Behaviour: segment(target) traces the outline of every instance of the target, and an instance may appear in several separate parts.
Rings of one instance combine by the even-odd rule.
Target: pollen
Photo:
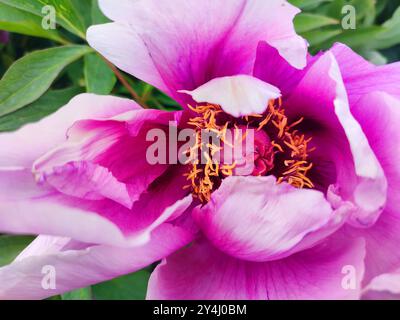
[[[228,129],[233,129],[235,142],[239,135],[240,128],[254,129],[258,131],[264,130],[269,135],[271,152],[270,163],[264,170],[255,170],[260,174],[274,174],[277,178],[277,184],[287,183],[297,188],[311,188],[315,187],[309,176],[314,164],[310,160],[310,154],[316,149],[310,147],[311,139],[296,129],[305,119],[301,118],[290,123],[281,99],[269,101],[267,109],[263,114],[254,114],[235,119],[225,114],[219,105],[211,104],[204,104],[194,107],[188,106],[195,114],[187,123],[196,129],[195,145],[188,150],[189,158],[188,163],[190,170],[185,174],[188,184],[183,189],[190,189],[194,197],[205,203],[210,201],[212,192],[218,187],[224,177],[232,176],[238,164],[222,164],[212,158],[215,154],[222,151],[223,147],[201,141],[201,130],[208,130],[216,134],[225,146],[234,147],[226,138]],[[201,154],[206,161],[201,164],[196,158]],[[247,130],[242,140],[246,139]]]
[[[308,176],[309,171],[313,168],[313,164],[309,160],[309,154],[315,150],[315,148],[309,148],[309,145],[312,140],[311,136],[307,139],[305,135],[299,133],[295,128],[304,121],[304,117],[290,124],[289,123],[285,110],[282,106],[282,100],[279,100],[277,104],[273,101],[269,102],[267,117],[259,124],[259,130],[263,128],[269,123],[271,122],[275,128],[276,132],[276,138],[272,143],[277,153],[285,154],[286,158],[283,162],[283,165],[286,170],[280,173],[277,181],[280,183],[286,182],[291,185],[298,188],[314,188],[314,185]]]
[[[201,130],[208,130],[215,133],[220,140],[227,143],[226,139],[226,135],[229,125],[229,121],[221,125],[217,123],[217,116],[223,112],[220,106],[212,104],[206,104],[193,107],[189,105],[189,108],[199,116],[189,119],[188,123],[197,129],[195,138],[196,144],[188,151],[190,152],[188,163],[192,163],[190,171],[184,175],[190,183],[183,188],[190,189],[194,197],[199,199],[202,203],[206,203],[210,201],[212,192],[221,178],[233,175],[233,171],[236,165],[235,163],[230,165],[220,163],[212,158],[216,153],[221,151],[222,147],[209,143],[204,146],[204,142],[201,142]],[[200,152],[206,160],[206,164],[200,164],[196,157]]]

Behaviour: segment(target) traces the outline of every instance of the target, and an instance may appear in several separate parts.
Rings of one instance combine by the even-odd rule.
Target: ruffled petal
[[[129,208],[140,196],[155,179],[160,176],[168,169],[167,160],[163,163],[151,164],[147,158],[147,150],[153,142],[147,140],[148,131],[154,128],[164,130],[166,138],[168,134],[168,127],[170,120],[175,126],[181,112],[170,112],[138,109],[106,120],[86,120],[75,123],[68,132],[68,140],[49,151],[34,163],[33,168],[37,180],[49,183],[59,191],[67,195],[89,200],[111,199]]]
[[[252,261],[269,261],[283,258],[313,245],[340,227],[344,218],[343,214],[334,212],[322,193],[318,191],[298,189],[286,184],[277,185],[274,177],[230,177],[225,179],[219,189],[213,193],[211,201],[204,207],[195,209],[193,213],[196,221],[210,242],[220,250],[227,254],[240,259]]]
[[[284,259],[272,262],[259,263],[242,261],[223,254],[202,240],[166,258],[155,270],[151,276],[147,295],[148,299],[175,300],[203,299],[238,300],[281,300],[310,299],[314,300],[329,299],[358,299],[360,295],[360,283],[363,276],[364,265],[363,261],[365,252],[363,239],[348,241],[334,239],[319,246]],[[346,277],[348,270],[346,266],[351,268],[353,279],[347,283]]]
[[[382,91],[397,97],[400,98],[400,88],[398,84],[400,83],[400,62],[381,66],[376,66],[369,62],[346,46],[346,45],[338,43],[330,50],[338,62],[349,97],[350,105],[352,105],[365,95],[375,91]]]
[[[313,171],[319,173],[324,171],[335,175],[335,177],[328,177],[327,182],[336,184],[336,192],[346,201],[351,201],[356,205],[348,222],[357,227],[367,227],[373,225],[379,217],[386,202],[387,182],[382,168],[371,147],[363,129],[351,113],[345,87],[343,83],[338,65],[332,53],[326,53],[317,60],[307,72],[295,89],[286,103],[288,114],[292,119],[298,119],[304,117],[301,130],[313,138],[313,143],[317,150],[309,156],[315,165]],[[318,182],[321,178],[317,176],[312,180]],[[327,171],[323,168],[328,164]]]
[[[308,56],[307,67],[301,70],[295,68],[286,60],[280,55],[277,49],[262,41],[257,48],[257,57],[256,59],[253,73],[254,77],[258,78],[280,89],[282,93],[282,96],[287,97],[300,81],[318,57]]]
[[[112,117],[118,114],[141,108],[134,101],[110,96],[99,96],[91,94],[81,94],[72,99],[71,102],[53,114],[36,123],[27,125],[15,132],[5,133],[0,133],[0,167],[15,167],[17,166],[29,168],[35,159],[42,155],[50,149],[65,141],[67,130],[77,121],[83,119],[93,119],[91,118],[106,119]]]
[[[10,265],[0,268],[0,299],[41,299],[115,278],[141,269],[165,257],[192,241],[193,235],[180,228],[169,224],[165,224],[154,232],[150,240],[144,245],[127,248],[120,248],[109,246],[90,246],[69,239],[45,236],[40,236]],[[46,275],[50,276],[54,274],[55,278],[55,288],[46,286]]]
[[[82,200],[60,194],[57,190],[48,186],[38,186],[28,170],[2,170],[0,176],[0,232],[18,234],[43,234],[56,236],[67,237],[86,243],[104,244],[124,247],[134,245],[142,244],[149,240],[152,232],[166,221],[179,217],[192,204],[192,196],[185,196],[184,192],[177,192],[173,195],[168,195],[166,190],[159,186],[149,189],[130,210],[110,200]],[[175,179],[170,179],[162,185],[167,188],[174,188]]]
[[[396,270],[396,271],[392,273],[382,274],[372,279],[372,280],[364,290],[363,297],[364,300],[400,300],[400,270]]]
[[[398,151],[400,146],[400,136],[398,128],[398,124],[400,121],[400,100],[393,97],[383,92],[372,92],[359,100],[356,104],[352,106],[352,112],[361,125],[370,142],[371,146],[375,152],[383,168],[388,181],[388,192],[387,203],[384,211],[375,225],[371,228],[364,230],[356,230],[350,227],[346,231],[347,235],[351,237],[356,237],[360,236],[365,237],[367,246],[366,267],[366,276],[365,280],[367,284],[373,278],[384,273],[389,273],[399,268],[400,264],[400,254],[398,248],[400,241],[400,211],[399,207],[400,199],[400,155]]]

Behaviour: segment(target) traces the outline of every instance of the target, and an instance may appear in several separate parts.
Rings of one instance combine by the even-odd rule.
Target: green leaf
[[[59,34],[57,30],[47,30],[43,29],[42,24],[42,19],[39,17],[31,13],[22,11],[20,10],[2,3],[0,3],[0,30],[23,34],[31,36],[35,36],[45,38],[56,41],[61,43],[65,43],[65,41]]]
[[[103,24],[111,21],[106,17],[104,15],[100,9],[98,4],[98,0],[92,0],[92,7],[91,11],[92,19],[92,24],[94,25],[99,24]]]
[[[365,51],[367,52],[362,52],[362,55],[368,60],[372,63],[376,65],[384,65],[388,63],[388,59],[379,52],[377,51]]]
[[[6,115],[15,111],[38,99],[50,86],[59,74],[65,67],[85,54],[91,52],[91,48],[84,46],[64,46],[39,51],[29,54],[14,63],[8,70],[4,76],[0,81],[0,116]]]
[[[339,29],[335,30],[315,30],[303,33],[302,36],[304,36],[308,41],[310,45],[311,46],[315,46],[325,42],[333,38],[343,32]]]
[[[351,4],[355,7],[357,14],[357,20],[364,20],[363,26],[369,26],[373,25],[374,22],[376,17],[376,0],[353,0]]]
[[[17,257],[20,252],[24,249],[33,241],[34,237],[24,236],[16,236],[0,235],[0,266],[6,265],[10,263]]]
[[[82,30],[84,34],[84,39],[86,36],[86,29],[92,25],[92,18],[91,14],[92,6],[92,0],[66,0],[67,2],[71,4],[71,9],[75,11],[73,12],[75,15],[74,19],[78,19],[81,21],[77,24],[82,26]],[[61,3],[60,2],[59,0],[53,0],[53,2],[57,3]],[[75,21],[71,19],[72,23],[73,22]]]
[[[35,122],[53,113],[66,104],[76,95],[82,92],[82,89],[78,87],[73,87],[66,89],[49,91],[36,101],[29,105],[19,110],[2,117],[0,117],[0,132],[17,130],[25,124]]]
[[[141,271],[128,275],[117,278],[113,280],[92,286],[92,290],[94,298],[98,300],[141,300],[145,299],[147,288],[148,281],[151,274],[146,270],[141,270]]]
[[[361,27],[354,30],[347,30],[339,36],[335,38],[335,41],[343,43],[354,49],[363,48],[372,48],[371,40],[379,36],[383,31],[382,27],[378,26],[373,26],[369,27]]]
[[[326,8],[325,14],[331,17],[339,19],[342,19],[343,15],[342,14],[343,7],[347,4],[349,4],[344,0],[333,0]]]
[[[74,86],[85,87],[84,70],[84,59],[80,59],[76,61],[67,66],[64,70],[63,73],[67,74],[67,75]]]
[[[85,67],[84,71],[86,84],[87,92],[91,93],[100,94],[106,95],[110,93],[114,87],[117,79],[115,75],[103,58],[96,53],[92,53],[85,56],[84,60],[85,62]]]
[[[332,25],[338,25],[339,21],[335,19],[321,15],[315,14],[304,13],[299,15],[295,18],[295,24],[296,30],[298,33],[302,33],[320,28],[325,26]]]
[[[66,293],[62,294],[61,297],[62,300],[91,300],[92,298],[92,292],[91,287],[85,287],[87,288],[83,288]]]
[[[376,11],[377,15],[381,14],[385,9],[386,8],[389,1],[394,1],[392,0],[380,0],[376,2]]]
[[[376,49],[386,49],[396,45],[400,44],[400,6],[395,12],[392,18],[385,22],[382,26],[383,29],[381,33],[371,42],[369,47]]]
[[[317,7],[321,5],[322,3],[334,1],[332,0],[289,0],[289,2],[293,4],[295,6],[301,9],[307,9],[309,10]]]
[[[87,7],[87,0],[12,0],[0,0],[0,2],[12,6],[21,10],[29,12],[41,17],[44,17],[45,14],[42,13],[43,7],[48,5],[53,6],[56,12],[57,23],[69,31],[82,38],[85,39],[86,31],[88,26],[88,22],[84,15],[85,9],[81,9]]]

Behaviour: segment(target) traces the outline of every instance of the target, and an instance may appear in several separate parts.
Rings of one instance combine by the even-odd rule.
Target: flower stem
[[[105,58],[103,57],[107,64],[116,76],[121,83],[128,91],[134,100],[138,103],[144,108],[148,108],[146,104],[145,104],[137,93],[131,86],[125,78],[123,74],[119,71],[117,67]]]

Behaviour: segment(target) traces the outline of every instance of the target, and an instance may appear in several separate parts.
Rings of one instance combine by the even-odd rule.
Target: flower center
[[[282,104],[282,99],[270,101],[267,110],[262,114],[255,114],[239,118],[234,118],[225,113],[220,106],[212,104],[202,104],[195,107],[188,106],[196,115],[187,123],[195,129],[195,144],[188,150],[190,170],[185,175],[189,183],[185,188],[190,189],[194,197],[199,199],[203,203],[210,201],[212,192],[219,186],[223,178],[236,174],[237,162],[227,163],[223,161],[214,159],[214,155],[221,152],[226,148],[234,149],[237,144],[237,136],[241,145],[250,130],[254,130],[254,147],[252,151],[253,170],[246,175],[261,176],[274,173],[279,184],[285,182],[297,188],[314,188],[314,184],[308,176],[313,167],[312,163],[309,159],[309,154],[316,149],[308,147],[312,139],[306,136],[294,128],[303,122],[303,118],[290,124]],[[222,145],[207,141],[202,141],[202,134],[204,130],[211,132],[221,141]],[[233,142],[227,138],[229,131],[233,131]],[[205,163],[201,163],[197,159],[199,154],[205,159]],[[239,132],[244,130],[245,134],[240,136]],[[246,153],[241,155],[246,158]]]

